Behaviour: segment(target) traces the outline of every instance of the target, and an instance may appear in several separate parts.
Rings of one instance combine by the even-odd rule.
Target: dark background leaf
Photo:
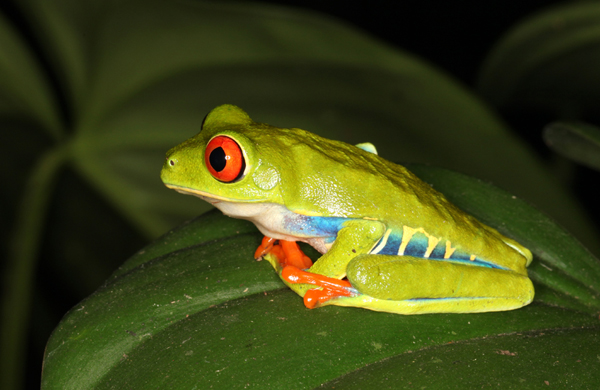
[[[587,166],[600,172],[600,128],[584,123],[567,123],[559,122],[548,125],[544,131],[544,139],[549,148],[557,152],[574,161]]]
[[[532,16],[506,34],[490,54],[482,68],[478,85],[482,95],[498,106],[522,106],[552,110],[561,115],[579,115],[597,112],[596,108],[600,102],[600,77],[597,71],[600,60],[600,4],[596,2],[578,2],[563,4]]]
[[[534,202],[555,216],[593,246],[597,244],[585,212],[566,195],[534,154],[507,133],[511,130],[485,106],[459,84],[408,53],[390,48],[343,24],[333,23],[317,15],[299,10],[289,12],[253,3],[224,3],[144,1],[142,8],[136,0],[113,3],[97,0],[88,0],[85,6],[73,7],[70,0],[48,3],[32,0],[24,2],[23,13],[37,23],[32,27],[64,93],[74,135],[70,143],[74,168],[135,226],[153,237],[193,214],[208,209],[190,199],[179,200],[176,193],[165,191],[150,166],[161,159],[166,149],[197,133],[202,117],[213,107],[226,101],[243,107],[254,119],[283,127],[301,127],[330,138],[343,139],[350,143],[373,142],[383,156],[404,161],[433,163],[490,180]]]

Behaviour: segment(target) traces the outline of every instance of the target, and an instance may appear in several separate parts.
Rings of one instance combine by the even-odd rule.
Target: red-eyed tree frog
[[[290,288],[304,298],[305,305],[310,308],[327,305],[350,306],[401,314],[486,312],[515,309],[531,303],[535,292],[526,270],[533,258],[529,250],[457,208],[442,195],[402,166],[382,159],[371,144],[352,145],[323,138],[307,131],[294,128],[279,128],[255,122],[241,109],[232,105],[222,105],[212,110],[205,119],[199,134],[168,151],[161,173],[162,180],[166,186],[184,194],[195,195],[215,206],[228,216],[252,221],[266,237],[254,256],[267,259]],[[300,251],[296,242],[308,243],[323,255],[314,263]]]

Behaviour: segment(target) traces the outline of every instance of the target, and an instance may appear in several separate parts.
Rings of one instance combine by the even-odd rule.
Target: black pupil
[[[219,147],[210,152],[209,160],[210,164],[215,171],[219,172],[223,170],[226,166],[227,161],[226,156],[226,154],[222,147]]]

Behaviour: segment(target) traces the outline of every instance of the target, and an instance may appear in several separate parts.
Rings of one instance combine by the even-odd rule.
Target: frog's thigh
[[[422,312],[459,312],[501,310],[508,310],[521,307],[531,302],[534,292],[531,282],[527,276],[512,271],[460,264],[446,261],[425,259],[406,256],[364,255],[356,258],[347,265],[347,278],[360,293],[384,301],[409,301],[424,308]]]

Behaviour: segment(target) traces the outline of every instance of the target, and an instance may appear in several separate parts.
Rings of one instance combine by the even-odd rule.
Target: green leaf
[[[600,379],[595,369],[597,350],[599,301],[600,263],[552,221],[522,201],[486,183],[444,170],[414,165],[413,170],[464,208],[530,247],[535,257],[530,271],[537,291],[533,304],[515,311],[477,314],[442,314],[407,316],[330,306],[308,311],[300,298],[284,286],[268,263],[254,261],[251,256],[261,237],[249,222],[232,220],[213,211],[170,233],[130,259],[102,288],[67,314],[50,339],[45,355],[42,389],[177,388],[239,388],[253,386],[291,389],[340,386],[371,387],[393,378],[407,383],[455,383],[467,377],[475,384],[562,383],[577,384]],[[573,339],[589,344],[573,350]],[[555,372],[552,368],[559,356],[562,364]],[[512,371],[519,372],[516,378],[506,374]]]
[[[546,127],[544,133],[544,139],[547,145],[556,152],[561,154],[575,161],[597,170],[600,170],[600,129],[592,125],[581,123],[553,123]]]
[[[483,66],[479,78],[478,89],[482,95],[495,105],[505,107],[536,107],[554,110],[563,115],[578,116],[585,110],[595,113],[600,101],[600,78],[597,70],[600,66],[600,4],[596,2],[574,2],[537,14],[519,24],[502,39],[490,53]]]
[[[555,330],[522,334],[503,335],[430,348],[407,354],[400,355],[363,368],[321,386],[325,388],[347,389],[384,388],[479,388],[494,387],[506,389],[538,388],[545,385],[563,388],[585,388],[598,380],[597,373],[598,360],[597,349],[600,337],[596,328],[566,331]],[[569,347],[576,344],[577,348]]]

